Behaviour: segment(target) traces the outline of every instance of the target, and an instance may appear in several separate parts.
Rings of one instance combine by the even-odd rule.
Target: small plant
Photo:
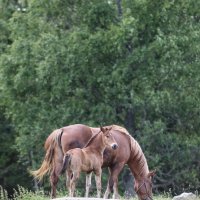
[[[46,200],[50,198],[45,197],[44,193],[42,191],[36,192],[29,191],[29,190],[24,188],[20,186],[19,185],[17,190],[14,190],[13,200]]]
[[[1,185],[0,188],[0,200],[45,200],[49,199],[49,198],[45,196],[44,192],[42,191],[33,192],[29,190],[22,187],[23,186],[18,186],[18,188],[16,189],[14,189],[14,193],[12,197],[9,197],[7,192]]]
[[[9,200],[7,191],[5,189],[4,190],[2,186],[0,186],[0,200]]]

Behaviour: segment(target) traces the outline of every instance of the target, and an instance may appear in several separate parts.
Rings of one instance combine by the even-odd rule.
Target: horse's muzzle
[[[113,148],[114,150],[118,148],[118,145],[117,144],[113,144],[112,146],[112,150]]]

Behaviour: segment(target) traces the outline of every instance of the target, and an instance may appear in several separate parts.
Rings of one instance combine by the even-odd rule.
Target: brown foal
[[[115,140],[110,131],[113,128],[105,128],[101,127],[99,133],[92,137],[83,149],[79,148],[72,149],[68,151],[67,152],[64,156],[63,161],[63,166],[62,171],[63,173],[66,169],[68,175],[67,180],[68,180],[67,184],[69,192],[69,196],[72,197],[74,196],[75,188],[76,183],[79,178],[81,172],[85,172],[87,173],[86,180],[86,197],[88,197],[89,191],[89,187],[91,183],[91,175],[94,171],[97,190],[97,197],[100,198],[101,196],[101,179],[102,169],[101,169],[103,162],[103,153],[106,147],[109,146],[114,150],[118,148],[118,145]]]

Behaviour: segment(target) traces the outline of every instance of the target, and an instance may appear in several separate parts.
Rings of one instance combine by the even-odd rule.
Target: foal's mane
[[[84,147],[82,148],[85,148],[91,144],[93,140],[98,136],[96,135],[100,135],[98,134],[102,131],[100,130],[98,133],[91,137]]]

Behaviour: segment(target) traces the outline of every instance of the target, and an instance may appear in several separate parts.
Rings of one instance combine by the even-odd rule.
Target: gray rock
[[[197,198],[197,196],[195,194],[191,193],[187,193],[183,192],[185,193],[180,194],[182,195],[174,196],[172,200],[196,200]]]

